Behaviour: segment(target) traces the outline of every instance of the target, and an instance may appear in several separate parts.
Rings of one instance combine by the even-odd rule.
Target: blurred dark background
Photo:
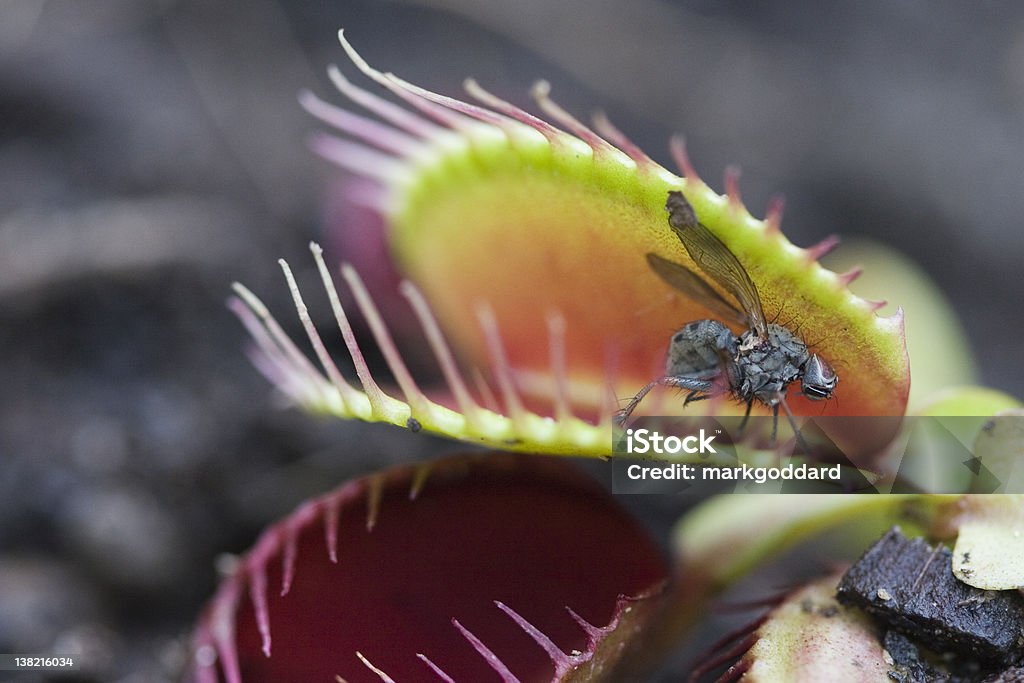
[[[910,254],[940,284],[967,327],[986,384],[1023,396],[1019,270],[1024,259],[1024,9],[1011,3],[904,2],[900,3],[589,1],[335,0],[4,0],[0,5],[0,652],[43,653],[74,644],[86,651],[81,681],[173,681],[184,657],[184,636],[216,582],[215,557],[244,550],[264,524],[352,474],[457,448],[390,428],[320,419],[281,409],[272,390],[244,358],[245,335],[223,304],[232,280],[244,281],[296,330],[275,258],[308,265],[307,241],[323,237],[324,192],[338,173],[307,151],[304,137],[318,126],[295,103],[299,88],[332,97],[323,68],[345,60],[334,35],[340,26],[371,63],[439,92],[456,94],[465,75],[521,104],[535,78],[548,78],[560,103],[582,115],[600,107],[656,159],[668,164],[667,139],[673,130],[686,133],[692,158],[713,187],[730,162],[743,167],[743,197],[757,215],[775,191],[788,196],[784,230],[796,244],[809,245],[829,233],[871,236]],[[678,508],[671,500],[629,500],[663,538]]]

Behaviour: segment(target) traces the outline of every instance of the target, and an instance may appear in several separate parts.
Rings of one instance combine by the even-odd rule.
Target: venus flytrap
[[[280,683],[284,681],[332,681],[337,675],[349,683],[380,681],[613,681],[640,675],[631,659],[663,603],[667,566],[658,547],[604,489],[563,461],[490,452],[405,466],[359,478],[298,507],[289,517],[268,528],[228,574],[197,625],[193,643],[195,655],[187,680],[193,683]]]
[[[767,315],[799,330],[815,351],[844,372],[839,400],[816,405],[797,395],[790,401],[795,414],[903,415],[909,384],[901,310],[882,318],[874,313],[883,303],[863,300],[847,290],[860,269],[838,274],[821,267],[817,261],[837,244],[833,237],[805,250],[790,244],[780,232],[781,203],[774,203],[764,221],[752,218],[740,198],[736,172],[727,173],[725,196],[715,193],[695,172],[680,139],[673,140],[672,153],[685,177],[677,176],[656,163],[599,114],[592,130],[555,104],[543,82],[533,89],[537,105],[559,128],[489,93],[472,80],[465,86],[477,105],[433,93],[369,66],[341,34],[344,48],[359,71],[408,105],[403,107],[359,87],[332,66],[331,78],[345,96],[377,117],[370,119],[304,94],[303,105],[345,136],[318,135],[312,144],[319,153],[373,184],[361,198],[383,216],[387,241],[406,280],[401,287],[445,376],[449,398],[444,405],[427,398],[412,378],[367,290],[351,266],[343,275],[399,386],[399,396],[388,395],[370,375],[317,246],[313,251],[361,386],[350,387],[325,352],[294,284],[291,291],[322,368],[317,369],[297,356],[252,295],[243,298],[255,310],[259,366],[298,405],[340,416],[420,427],[434,433],[504,449],[586,456],[611,454],[611,417],[619,401],[647,383],[663,360],[666,331],[712,315],[699,304],[672,292],[648,269],[645,253],[691,264],[666,224],[664,205],[668,190],[682,190],[702,221],[737,255],[758,287]],[[688,413],[736,414],[743,408],[723,399],[687,407]],[[669,409],[664,396],[651,402],[650,411]]]

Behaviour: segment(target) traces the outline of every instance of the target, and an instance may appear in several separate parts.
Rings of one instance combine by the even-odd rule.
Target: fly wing
[[[646,257],[651,269],[664,281],[693,300],[715,313],[723,319],[745,325],[749,324],[747,317],[733,305],[726,300],[703,279],[684,265],[667,260],[653,253],[648,253]]]
[[[709,277],[736,298],[747,318],[752,329],[761,337],[767,336],[767,327],[760,298],[756,288],[746,271],[735,256],[724,243],[699,222],[691,205],[679,191],[669,191],[666,208],[669,212],[669,224],[681,241],[692,259]]]

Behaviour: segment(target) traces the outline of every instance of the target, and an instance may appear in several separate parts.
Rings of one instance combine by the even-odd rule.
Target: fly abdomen
[[[722,369],[723,359],[732,359],[736,352],[737,338],[733,332],[721,322],[708,319],[688,323],[674,334],[670,344],[666,362],[666,375],[708,379],[719,375]]]

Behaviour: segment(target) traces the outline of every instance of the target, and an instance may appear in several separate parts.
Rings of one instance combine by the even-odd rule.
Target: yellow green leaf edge
[[[558,420],[522,410],[512,417],[481,407],[474,402],[460,412],[432,401],[414,385],[406,388],[406,400],[393,397],[382,390],[371,375],[330,276],[325,275],[325,285],[361,385],[358,389],[346,380],[328,355],[318,332],[314,327],[288,265],[282,262],[299,314],[322,367],[318,369],[285,333],[260,299],[238,282],[234,286],[236,296],[229,300],[229,306],[243,322],[256,342],[249,355],[257,367],[290,401],[315,414],[384,423],[446,437],[468,443],[510,451],[580,456],[605,457],[611,453],[612,425],[593,425],[571,417]],[[389,337],[377,336],[377,341],[391,364],[402,364]],[[312,243],[311,249],[323,275],[326,270],[320,246]],[[374,308],[362,308],[363,313],[383,324]]]

